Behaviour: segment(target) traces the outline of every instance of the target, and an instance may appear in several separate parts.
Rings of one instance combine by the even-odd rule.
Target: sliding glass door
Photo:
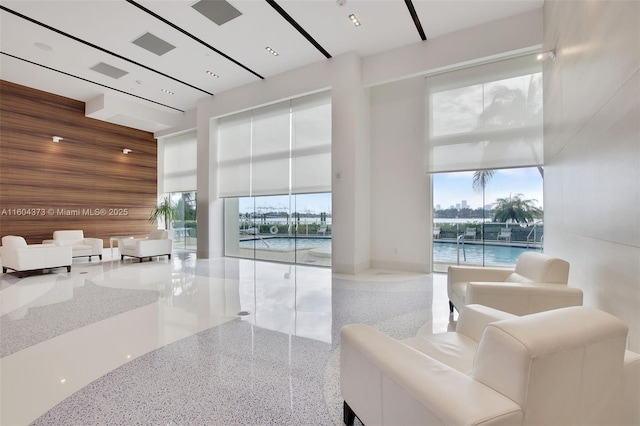
[[[281,262],[331,266],[331,110],[330,93],[324,92],[301,97],[221,118],[218,123],[218,187],[220,197],[225,198],[225,255]]]
[[[276,196],[229,198],[225,199],[225,255],[260,260],[323,266],[331,266],[331,193],[318,193],[287,196]]]

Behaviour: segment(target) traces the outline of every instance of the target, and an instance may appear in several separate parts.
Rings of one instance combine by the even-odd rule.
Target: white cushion
[[[461,333],[451,332],[430,335],[428,339],[421,337],[414,337],[403,340],[405,344],[463,373],[468,374],[471,372],[477,346],[477,342]]]
[[[53,234],[53,239],[58,240],[81,240],[85,237],[82,230],[56,230]]]

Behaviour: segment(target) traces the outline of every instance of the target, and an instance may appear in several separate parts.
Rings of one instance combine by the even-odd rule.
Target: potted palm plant
[[[168,196],[165,196],[151,212],[149,219],[149,222],[152,223],[157,222],[160,217],[164,220],[165,227],[168,231],[172,219],[176,219],[178,215],[174,206],[171,202]]]

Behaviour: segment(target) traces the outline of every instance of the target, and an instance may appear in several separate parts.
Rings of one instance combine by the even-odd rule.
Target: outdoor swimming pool
[[[535,251],[540,252],[540,249],[536,249],[499,245],[465,244],[460,246],[459,250],[460,254],[460,263],[504,265],[514,265],[521,254],[527,251]],[[456,263],[458,258],[458,249],[456,243],[442,242],[434,242],[434,262],[449,263]]]
[[[541,251],[536,249],[503,245],[479,244],[470,244],[459,245],[460,251],[460,264],[491,265],[514,265],[521,254],[526,251]],[[246,249],[275,250],[286,251],[300,249],[308,249],[331,246],[332,238],[318,238],[300,237],[296,238],[282,237],[267,237],[260,239],[253,239],[240,241],[239,246]],[[434,263],[440,263],[453,264],[457,263],[457,244],[452,242],[434,242]]]
[[[276,250],[283,250],[306,249],[330,246],[331,244],[331,238],[314,238],[300,237],[296,238],[282,237],[266,237],[268,238],[246,240],[240,241],[240,247],[243,248],[267,250],[269,249]]]

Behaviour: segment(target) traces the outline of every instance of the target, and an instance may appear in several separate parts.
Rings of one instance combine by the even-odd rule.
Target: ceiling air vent
[[[161,56],[175,48],[175,46],[167,42],[148,32],[141,36],[137,39],[133,41],[133,43],[159,56]]]
[[[102,62],[100,62],[94,66],[90,68],[90,69],[110,77],[116,79],[118,79],[124,75],[128,74],[128,72],[113,66],[107,64]]]
[[[210,0],[200,0],[200,1],[192,5],[193,8],[215,23],[220,26],[243,14],[225,0],[218,0],[214,1]]]

